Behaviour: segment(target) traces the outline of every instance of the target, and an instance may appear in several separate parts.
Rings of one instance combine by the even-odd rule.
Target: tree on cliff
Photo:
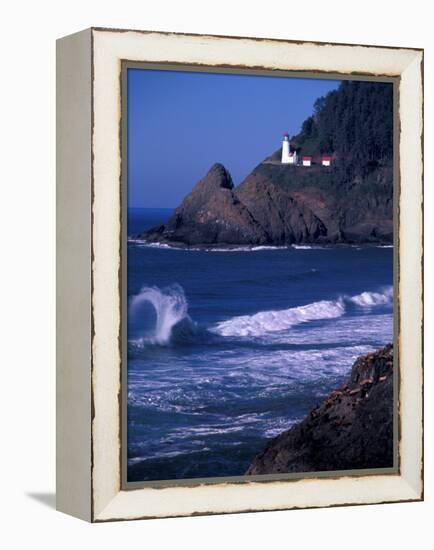
[[[331,153],[335,155],[335,167],[347,181],[359,177],[363,178],[379,166],[391,166],[393,157],[393,85],[389,83],[350,81],[343,81],[339,88],[316,100],[313,115],[305,120],[300,133],[292,138],[293,143],[305,154]]]

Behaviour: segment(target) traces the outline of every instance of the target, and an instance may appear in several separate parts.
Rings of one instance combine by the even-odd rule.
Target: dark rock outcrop
[[[343,185],[334,180],[335,174],[333,169],[320,166],[307,167],[284,165],[267,159],[253,170],[251,174],[235,189],[229,173],[223,165],[215,164],[186,197],[166,224],[143,233],[138,237],[150,242],[158,242],[186,246],[280,245],[303,243],[368,243],[391,242],[393,237],[393,218],[392,173],[386,169],[378,171],[377,180],[374,186],[371,181]]]
[[[314,212],[312,205],[307,201],[298,199],[292,194],[287,191],[280,185],[275,185],[270,179],[259,177],[254,171],[235,192],[237,196],[265,231],[271,244],[278,245],[306,242],[316,242],[327,237],[327,228],[321,220]]]
[[[317,165],[310,167],[283,165],[279,162],[264,161],[251,172],[235,191],[238,197],[267,232],[273,244],[286,244],[307,242],[328,243],[359,243],[392,242],[393,236],[393,184],[392,169],[386,167],[378,169],[376,173],[352,183],[344,183],[337,169]]]
[[[303,421],[269,441],[264,450],[255,457],[246,474],[251,475],[279,473],[312,472],[393,467],[393,346],[389,345],[375,352],[361,357],[353,364],[350,378],[346,384],[332,393],[320,406],[311,411]]]
[[[230,175],[223,165],[216,163],[211,168],[205,177],[199,181],[170,218],[167,224],[144,233],[141,237],[151,242],[174,243],[180,245],[226,245],[249,244],[263,244],[270,241],[264,229],[253,217],[247,208],[239,199],[234,191],[234,186]]]

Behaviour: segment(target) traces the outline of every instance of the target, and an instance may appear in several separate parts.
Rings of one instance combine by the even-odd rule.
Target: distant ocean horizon
[[[356,358],[393,341],[393,246],[339,246],[241,247],[237,250],[188,250],[146,244],[133,238],[143,231],[165,223],[174,209],[128,208],[128,481],[138,481],[243,475],[257,452],[262,449],[267,439],[279,434],[301,419],[326,396],[346,379]]]
[[[167,221],[175,209],[176,208],[162,207],[157,208],[139,207],[128,207],[127,226],[127,231],[128,237],[130,237],[138,234],[144,230],[158,225]]]

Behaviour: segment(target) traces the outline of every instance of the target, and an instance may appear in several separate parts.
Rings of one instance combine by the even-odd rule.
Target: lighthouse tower
[[[283,133],[282,149],[282,153],[281,160],[282,164],[295,164],[296,162],[296,153],[291,153],[290,151],[290,147],[289,136],[288,132]]]

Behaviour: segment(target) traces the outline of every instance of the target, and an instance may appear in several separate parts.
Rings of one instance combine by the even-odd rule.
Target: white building
[[[289,164],[298,165],[299,159],[296,151],[291,151],[291,148],[288,131],[283,134],[282,146],[281,163],[284,164]],[[313,157],[308,155],[300,157],[300,165],[309,167],[312,166]],[[332,155],[321,155],[321,162],[322,166],[331,166],[332,162]]]
[[[282,155],[281,160],[282,164],[297,164],[297,154],[294,150],[292,153],[290,149],[289,134],[285,132],[282,143]]]

